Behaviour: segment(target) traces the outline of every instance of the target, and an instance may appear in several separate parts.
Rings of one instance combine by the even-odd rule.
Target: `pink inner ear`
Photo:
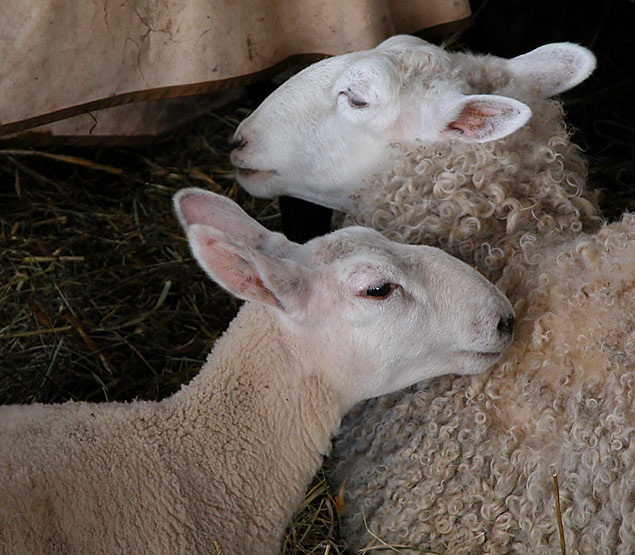
[[[199,194],[193,193],[181,198],[179,203],[180,209],[188,226],[196,224],[208,225],[238,238],[252,245],[259,245],[267,231],[253,220],[239,208],[229,201],[225,202],[203,193]]]
[[[488,124],[490,118],[503,116],[504,111],[493,106],[487,106],[483,104],[469,103],[464,106],[458,117],[447,126],[451,129],[457,130],[468,137],[478,138],[483,135],[482,131],[490,126]]]
[[[205,194],[189,194],[180,199],[180,207],[188,225],[198,224],[212,225],[216,219],[217,211],[215,205],[209,201]]]
[[[196,244],[195,255],[202,266],[210,275],[220,285],[236,296],[245,300],[259,302],[276,307],[280,306],[278,299],[263,283],[253,264],[235,252],[230,245],[203,234],[196,234],[195,240]]]

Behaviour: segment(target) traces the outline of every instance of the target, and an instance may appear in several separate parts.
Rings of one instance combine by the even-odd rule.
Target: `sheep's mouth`
[[[269,177],[277,174],[276,170],[261,170],[252,168],[248,168],[236,166],[235,170],[237,177],[253,178],[259,176],[264,176]]]

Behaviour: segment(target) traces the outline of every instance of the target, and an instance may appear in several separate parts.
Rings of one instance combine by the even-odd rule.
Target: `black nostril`
[[[501,318],[497,327],[498,332],[503,335],[510,335],[513,333],[513,329],[515,321],[515,319],[512,315],[511,317],[505,317]]]

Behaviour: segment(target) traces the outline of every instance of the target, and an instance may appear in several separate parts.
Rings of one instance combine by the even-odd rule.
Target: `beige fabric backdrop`
[[[160,102],[146,102],[133,108],[108,108],[128,103],[197,94],[227,89],[261,77],[262,73],[293,57],[303,57],[308,62],[322,56],[370,48],[394,33],[407,33],[469,19],[470,15],[469,0],[116,0],[1,0],[0,9],[0,135],[6,135],[77,115],[64,123],[39,128],[40,133],[113,135],[139,133],[139,125],[132,129],[132,120],[136,119],[147,134],[158,133],[160,126],[176,122],[179,109],[184,115],[205,109],[207,99],[198,96],[191,111],[186,100],[174,103],[168,109]],[[168,118],[154,117],[157,109]],[[117,121],[128,122],[120,130]]]

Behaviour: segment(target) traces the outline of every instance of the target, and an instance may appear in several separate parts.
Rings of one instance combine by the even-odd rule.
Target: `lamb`
[[[334,446],[334,483],[345,486],[344,538],[356,548],[375,541],[370,531],[386,542],[454,553],[559,553],[559,536],[553,507],[552,474],[559,477],[566,545],[571,553],[631,553],[635,542],[635,420],[633,370],[635,366],[635,215],[625,215],[620,223],[603,224],[594,192],[587,189],[585,162],[569,138],[559,101],[549,98],[584,80],[596,65],[591,52],[570,43],[547,45],[511,60],[465,53],[449,53],[414,38],[396,37],[371,50],[308,68],[271,95],[236,131],[239,147],[233,156],[239,182],[254,195],[290,194],[349,212],[349,220],[374,228],[399,241],[435,245],[476,266],[508,295],[519,318],[515,342],[503,361],[487,374],[471,377],[445,377],[356,407],[344,422]],[[293,187],[287,169],[294,167],[293,152],[301,153],[308,177]],[[275,117],[276,127],[266,137],[261,129]]]
[[[299,246],[257,224],[229,199],[198,189],[185,189],[175,196],[175,208],[197,262],[210,277],[246,303],[212,351],[198,376],[174,395],[159,402],[102,403],[69,402],[61,405],[0,406],[0,551],[7,553],[276,553],[286,525],[326,452],[343,415],[358,401],[407,386],[442,372],[482,372],[494,363],[511,341],[513,314],[508,300],[475,270],[433,247],[399,245],[366,228],[345,229]]]

